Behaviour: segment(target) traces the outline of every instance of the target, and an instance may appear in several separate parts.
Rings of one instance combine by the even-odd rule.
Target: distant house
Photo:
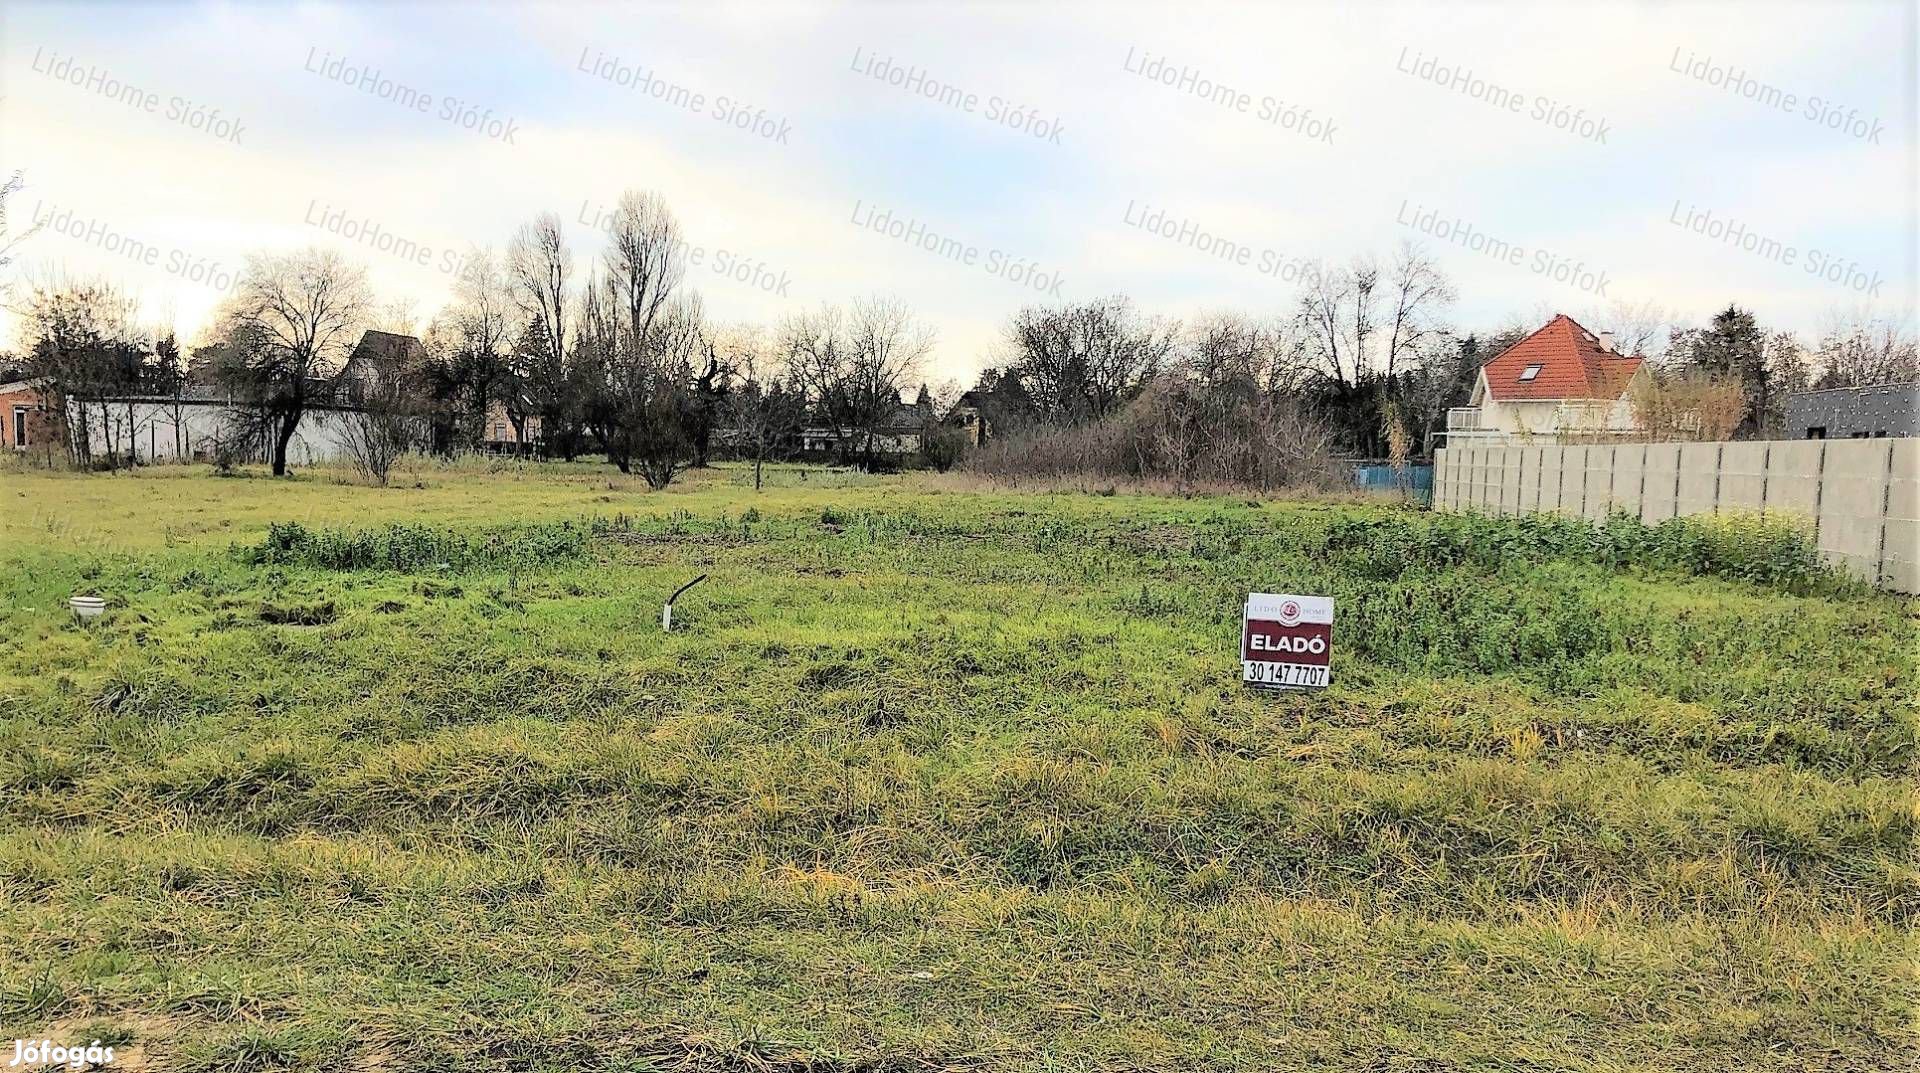
[[[22,451],[39,443],[51,433],[46,420],[40,382],[29,379],[16,379],[0,383],[0,442],[9,448]]]
[[[525,399],[521,400],[522,424],[515,426],[504,400],[496,399],[489,403],[482,434],[483,448],[489,452],[511,454],[533,454],[541,443],[541,418],[537,415],[526,413]]]
[[[421,341],[414,336],[367,329],[335,378],[337,404],[348,406],[363,406],[367,397],[386,385],[416,373],[424,363],[425,352]]]
[[[922,385],[914,401],[899,400],[890,413],[874,427],[873,450],[878,454],[900,456],[918,451],[922,431],[934,414],[928,387]],[[866,431],[810,423],[801,430],[801,450],[809,454],[837,453],[847,457],[863,451]]]
[[[1920,437],[1920,382],[1897,384],[1838,388],[1789,394],[1785,404],[1785,436],[1794,439],[1899,437]]]
[[[1639,431],[1630,396],[1635,383],[1648,375],[1642,357],[1622,355],[1614,350],[1609,334],[1594,334],[1563,313],[1487,362],[1478,372],[1468,406],[1448,411],[1446,442],[1450,447],[1538,438],[1553,441],[1618,437]]]
[[[231,415],[238,405],[227,389],[196,375],[169,394],[135,392],[67,399],[64,427],[87,444],[89,453],[97,457],[108,454],[136,463],[211,457],[217,444],[230,437]],[[415,337],[369,330],[334,376],[316,376],[309,381],[309,404],[287,451],[290,461],[304,465],[347,458],[348,419],[383,378],[401,375],[424,355]],[[0,432],[8,446],[19,448],[64,440],[61,424],[45,411],[38,381],[16,381],[0,385]],[[261,461],[267,458],[265,445],[258,446]]]
[[[966,392],[957,400],[944,419],[945,423],[960,428],[969,446],[978,447],[988,436],[988,424],[985,414],[983,393],[976,389]]]
[[[945,423],[960,428],[969,447],[978,447],[992,436],[990,415],[993,410],[993,401],[988,391],[976,387],[961,395],[944,419]]]

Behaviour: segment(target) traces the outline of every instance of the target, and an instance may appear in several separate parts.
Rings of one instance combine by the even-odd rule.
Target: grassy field
[[[986,492],[783,468],[759,495],[731,468],[653,494],[598,467],[424,469],[396,489],[159,471],[127,476],[0,474],[0,1036],[117,1043],[123,1068],[178,1070],[1272,1070],[1912,1070],[1918,1061],[1915,605],[1807,573],[1793,548],[1740,537],[1448,518],[1376,506]],[[1237,685],[1238,608],[1247,590],[1329,592],[1339,606],[1333,688],[1317,695],[1255,696]],[[83,628],[63,608],[75,591],[109,597],[109,615]],[[657,624],[663,596],[704,572],[669,636]]]

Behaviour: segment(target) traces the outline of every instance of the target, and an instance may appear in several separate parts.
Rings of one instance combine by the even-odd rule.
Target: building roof
[[[420,340],[413,336],[370,329],[366,331],[350,355],[343,372],[350,370],[357,374],[367,369],[388,370],[405,367],[416,361],[423,350]]]
[[[1573,399],[1618,399],[1645,360],[1641,357],[1620,355],[1602,345],[1601,339],[1564,314],[1559,314],[1539,329],[1500,353],[1481,368],[1489,395],[1500,401],[1527,401]],[[1531,377],[1527,371],[1537,366]]]

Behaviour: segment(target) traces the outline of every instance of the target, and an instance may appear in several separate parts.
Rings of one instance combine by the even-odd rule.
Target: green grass
[[[727,467],[657,494],[592,466],[475,466],[417,471],[402,489],[157,471],[128,476],[0,475],[0,1034],[115,1033],[156,1069],[920,1070],[1298,1069],[1913,1069],[1916,1027],[1916,623],[1912,605],[1824,575],[1775,534],[1722,526],[1646,529],[1449,518],[1363,505],[982,492],[932,480],[779,469],[763,494]],[[1317,695],[1257,696],[1237,686],[1238,605],[1247,590],[1330,592],[1339,606],[1333,688]],[[83,628],[63,608],[77,591],[108,596],[109,615]],[[701,572],[670,636],[657,627],[661,599]]]

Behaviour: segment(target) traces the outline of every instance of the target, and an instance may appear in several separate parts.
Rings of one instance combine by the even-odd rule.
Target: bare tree
[[[610,229],[612,244],[606,255],[608,275],[620,299],[629,346],[637,353],[644,353],[650,344],[648,337],[663,308],[683,277],[685,245],[677,221],[663,199],[657,193],[630,191],[623,193],[616,207]]]
[[[515,308],[507,277],[491,249],[477,249],[470,254],[453,286],[453,301],[436,320],[429,349],[433,356],[433,391],[451,411],[446,420],[458,427],[460,440],[476,447],[485,441],[487,420],[493,405],[521,398],[512,370],[510,335]],[[524,423],[515,419],[516,430]]]
[[[621,196],[609,228],[611,243],[605,255],[605,277],[590,284],[582,312],[578,365],[587,373],[588,412],[611,461],[626,473],[637,464],[652,487],[664,487],[691,457],[699,407],[693,386],[695,361],[701,357],[704,318],[699,296],[675,297],[684,269],[684,243],[670,209],[658,195],[629,191]]]
[[[558,216],[545,212],[518,230],[509,246],[504,266],[511,297],[519,310],[521,325],[512,354],[513,377],[525,393],[528,408],[539,418],[544,445],[571,458],[577,439],[572,430],[577,426],[577,405],[568,363],[569,349],[567,314],[572,297],[569,285],[573,263]]]
[[[826,306],[817,314],[792,317],[783,328],[782,343],[790,374],[803,386],[821,419],[833,427],[847,457],[869,470],[876,466],[883,447],[879,430],[901,406],[901,389],[915,377],[933,345],[934,333],[897,300],[875,298],[854,302],[846,313]]]
[[[15,171],[4,183],[0,183],[0,269],[5,269],[13,263],[15,251],[19,244],[40,230],[41,221],[34,221],[24,230],[16,234],[11,231],[10,208],[18,192],[25,187],[23,172]],[[9,292],[11,281],[0,275],[0,297],[5,297]]]
[[[1296,393],[1306,385],[1311,368],[1306,337],[1295,320],[1264,324],[1237,312],[1223,311],[1203,315],[1186,331],[1179,363],[1184,374],[1211,389],[1228,389],[1248,393]]]
[[[1371,368],[1367,349],[1375,329],[1375,295],[1380,271],[1370,260],[1357,260],[1350,269],[1330,269],[1315,265],[1300,298],[1298,316],[1307,329],[1320,373],[1340,391],[1349,391],[1367,379]]]
[[[862,459],[866,468],[873,468],[880,445],[879,430],[899,408],[902,389],[919,373],[934,344],[933,329],[917,320],[904,304],[896,300],[875,298],[853,303],[848,321],[850,362],[845,386],[855,424],[862,436]]]
[[[833,427],[836,438],[843,441],[851,437],[854,417],[843,398],[850,358],[844,311],[824,303],[818,311],[793,314],[781,325],[778,345],[781,361],[792,382],[801,387],[817,420]]]
[[[755,491],[762,489],[764,463],[783,438],[805,418],[803,393],[793,387],[778,349],[756,328],[741,328],[718,334],[714,341],[735,381],[725,398],[724,409],[729,435],[739,455],[752,459]]]
[[[109,466],[118,468],[131,430],[130,418],[122,425],[105,400],[115,395],[127,395],[140,384],[148,354],[147,340],[135,323],[135,303],[112,285],[102,282],[68,282],[53,280],[35,286],[23,306],[24,334],[31,349],[26,363],[29,376],[43,381],[43,405],[53,425],[61,431],[71,463],[89,468],[99,450]]]
[[[349,458],[362,477],[382,487],[388,484],[393,466],[405,453],[419,444],[420,438],[422,387],[418,370],[408,369],[377,377],[368,384],[357,405],[344,419],[343,438]]]
[[[257,421],[276,476],[286,474],[287,449],[310,405],[327,400],[329,379],[343,365],[372,309],[363,269],[348,264],[337,252],[311,248],[294,254],[259,254],[250,257],[235,290],[220,311],[221,335],[241,344],[223,373],[244,405],[242,421]]]
[[[419,333],[419,321],[414,300],[405,298],[394,298],[371,306],[365,321],[364,328],[398,335],[414,336]]]
[[[1385,358],[1385,375],[1390,381],[1402,365],[1414,361],[1445,337],[1447,331],[1440,317],[1456,296],[1452,285],[1438,265],[1417,246],[1411,242],[1402,244],[1391,273],[1392,304]]]
[[[1059,307],[1032,307],[1018,311],[1007,328],[1007,341],[1011,354],[1007,371],[1020,380],[1042,421],[1062,425],[1093,421],[1116,411],[1140,391],[1173,355],[1178,326],[1141,317],[1123,295]]]
[[[623,383],[623,419],[618,434],[626,438],[626,450],[650,487],[657,490],[666,487],[693,456],[692,417],[694,410],[692,367],[699,354],[704,333],[704,313],[697,294],[677,300],[657,312],[649,336],[650,346],[644,361],[625,367]]]
[[[1363,379],[1370,370],[1368,349],[1377,327],[1376,293],[1380,280],[1380,269],[1371,256],[1355,258],[1349,274],[1352,298],[1349,349],[1355,362],[1355,382]]]
[[[1856,313],[1831,315],[1815,358],[1820,371],[1814,386],[1822,388],[1867,386],[1907,382],[1920,379],[1920,353],[1911,327],[1886,318]]]
[[[1615,300],[1605,305],[1594,305],[1569,314],[1580,323],[1611,334],[1613,350],[1623,355],[1662,358],[1667,354],[1671,338],[1679,324],[1679,318],[1669,309],[1651,300],[1638,301]],[[1540,302],[1535,307],[1532,326],[1545,323],[1558,313],[1567,311]]]

